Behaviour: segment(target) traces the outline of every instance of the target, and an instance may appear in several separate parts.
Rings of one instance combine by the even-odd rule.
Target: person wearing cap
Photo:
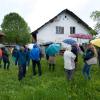
[[[71,51],[72,48],[71,45],[67,45],[69,46],[66,46],[66,49],[64,53],[64,68],[67,79],[70,80],[72,79],[73,74],[75,67],[75,61],[74,61],[76,57],[76,55],[72,52]]]

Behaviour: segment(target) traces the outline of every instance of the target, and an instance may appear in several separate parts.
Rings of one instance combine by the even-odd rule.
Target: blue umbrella
[[[54,55],[58,53],[59,53],[60,49],[60,45],[58,44],[54,44],[56,43],[49,45],[49,46],[46,50],[46,54],[48,54],[50,56]]]
[[[75,40],[71,39],[66,39],[62,42],[72,45],[77,44],[77,42]]]

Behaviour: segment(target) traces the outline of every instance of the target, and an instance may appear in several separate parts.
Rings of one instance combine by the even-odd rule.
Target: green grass
[[[18,68],[11,63],[10,69],[9,71],[5,70],[2,67],[0,70],[0,100],[100,100],[100,68],[96,66],[92,66],[91,73],[92,79],[90,80],[85,80],[82,75],[82,71],[83,63],[81,57],[79,59],[78,65],[77,69],[74,74],[74,79],[71,81],[70,82],[66,80],[65,73],[64,75],[63,58],[60,56],[58,56],[56,62],[56,68],[55,72],[50,72],[48,71],[48,67],[46,62],[43,58],[42,61],[42,75],[40,78],[38,75],[34,76],[32,76],[32,70],[31,72],[32,67],[30,66],[28,70],[25,78],[20,82],[19,83],[17,75],[18,71]]]

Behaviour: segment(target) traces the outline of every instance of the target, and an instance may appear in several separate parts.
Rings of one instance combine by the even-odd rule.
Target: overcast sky
[[[11,12],[15,12],[19,14],[19,15],[23,17],[28,24],[28,25],[31,29],[31,31],[33,31],[38,28],[46,22],[51,19],[62,11],[62,10],[67,9],[68,9],[74,13],[84,21],[91,27],[93,28],[94,24],[95,24],[91,18],[90,17],[90,16],[92,12],[92,11],[99,10],[100,12],[100,0],[0,0],[0,26],[2,22],[5,15],[10,13]]]

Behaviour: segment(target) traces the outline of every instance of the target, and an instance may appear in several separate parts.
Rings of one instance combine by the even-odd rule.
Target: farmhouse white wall
[[[70,27],[72,26],[76,27],[75,28],[76,33],[81,33],[88,34],[88,32],[87,28],[85,28],[82,24],[78,23],[78,21],[68,14],[62,13],[64,14],[59,15],[53,22],[47,24],[39,30],[38,31],[37,38],[37,42],[41,43],[44,42],[52,41],[56,42],[60,42],[67,38],[70,33]],[[56,26],[60,26],[64,27],[64,34],[56,34]],[[66,15],[66,19],[65,17]]]

